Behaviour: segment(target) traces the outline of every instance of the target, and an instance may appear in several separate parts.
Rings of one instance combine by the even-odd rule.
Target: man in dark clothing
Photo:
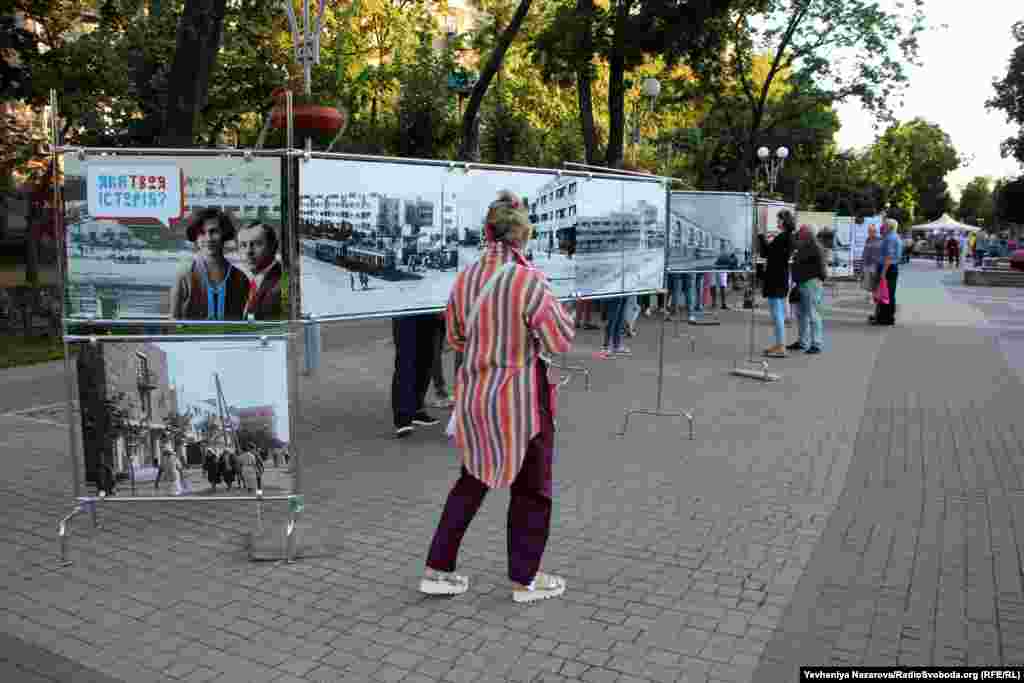
[[[439,421],[425,412],[424,403],[431,378],[436,330],[439,321],[436,314],[426,314],[393,318],[393,336],[395,347],[395,368],[392,385],[392,403],[396,437],[405,437],[414,430],[414,426],[435,426]]]

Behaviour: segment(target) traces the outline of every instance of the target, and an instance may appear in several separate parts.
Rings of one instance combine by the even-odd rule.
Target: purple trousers
[[[507,525],[509,577],[514,582],[525,585],[531,584],[538,570],[549,535],[552,509],[552,468],[554,449],[554,430],[546,368],[538,362],[538,388],[540,392],[541,430],[528,444],[523,466],[511,486]],[[450,492],[431,545],[426,566],[437,571],[450,572],[455,570],[458,551],[465,534],[489,490],[487,486],[472,475],[463,467],[459,478]]]

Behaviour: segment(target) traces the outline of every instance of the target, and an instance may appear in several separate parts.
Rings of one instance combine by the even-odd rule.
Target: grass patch
[[[0,339],[0,369],[30,365],[63,359],[64,355],[64,347],[61,340],[42,335],[27,336],[12,334],[1,334]]]

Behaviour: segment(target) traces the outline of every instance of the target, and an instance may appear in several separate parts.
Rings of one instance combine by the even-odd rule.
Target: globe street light
[[[757,155],[765,172],[769,185],[769,193],[774,193],[774,188],[780,171],[789,155],[789,150],[784,146],[778,147],[775,151],[775,158],[772,158],[772,154],[768,147],[761,146],[757,151]]]

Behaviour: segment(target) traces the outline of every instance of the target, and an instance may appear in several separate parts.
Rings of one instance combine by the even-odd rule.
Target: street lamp
[[[661,92],[661,84],[659,80],[652,77],[648,77],[641,83],[641,93],[643,97],[649,101],[650,106],[649,111],[654,111],[656,101]],[[632,132],[632,144],[637,146],[640,142],[640,130],[642,119],[644,112],[641,108],[639,100],[634,107],[634,124]]]
[[[290,31],[292,36],[297,60],[303,67],[304,85],[305,96],[311,95],[311,76],[312,66],[320,64],[320,38],[322,30],[322,23],[326,0],[315,0],[318,5],[315,16],[311,17],[310,12],[310,0],[303,0],[302,26],[300,28],[291,0],[282,0],[288,19]]]
[[[762,146],[757,151],[757,155],[765,172],[769,187],[769,193],[774,193],[774,188],[780,171],[789,155],[789,150],[784,146],[778,147],[775,151],[775,158],[772,158],[772,154],[769,148]]]

